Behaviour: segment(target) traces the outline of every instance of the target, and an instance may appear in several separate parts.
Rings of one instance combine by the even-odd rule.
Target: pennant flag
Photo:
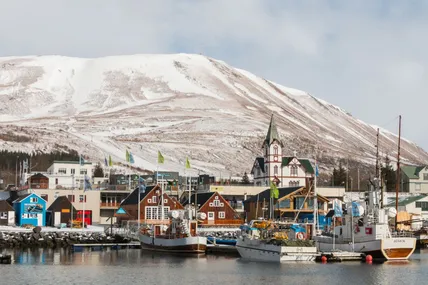
[[[104,160],[105,166],[109,166],[109,164],[107,159],[105,156],[105,162]]]
[[[113,166],[113,164],[111,156],[109,154],[109,166]]]
[[[160,151],[158,151],[158,164],[163,164],[164,162],[164,158]]]
[[[186,169],[190,169],[191,167],[190,162],[188,158],[186,158],[186,162],[185,167]]]
[[[86,192],[88,190],[92,190],[92,186],[90,180],[90,178],[86,175],[85,174],[84,183],[84,192]]]
[[[133,156],[131,152],[129,152],[129,161],[131,164],[135,163]]]
[[[79,162],[79,163],[82,167],[85,163],[85,161],[82,155],[80,155]]]
[[[333,206],[335,215],[337,217],[342,217],[342,209],[340,204],[338,200],[336,198],[333,202]]]
[[[279,190],[276,185],[273,181],[271,181],[270,188],[270,197],[276,199],[278,199],[279,195]]]
[[[128,150],[126,150],[126,161],[129,162],[130,162],[130,152],[129,154]]]

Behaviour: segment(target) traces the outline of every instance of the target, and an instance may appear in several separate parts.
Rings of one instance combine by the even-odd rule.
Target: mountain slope
[[[0,103],[0,133],[18,134],[29,137],[30,141],[22,143],[0,140],[0,148],[48,151],[53,148],[73,148],[94,159],[102,160],[111,153],[113,161],[124,162],[126,148],[134,153],[136,165],[149,170],[157,169],[156,160],[158,149],[165,155],[165,164],[159,168],[183,171],[185,158],[189,156],[194,170],[227,176],[249,171],[255,156],[261,153],[260,148],[269,123],[271,114],[275,114],[280,134],[284,140],[286,152],[290,154],[296,149],[299,156],[313,158],[315,154],[329,158],[349,157],[367,163],[373,163],[375,152],[375,136],[376,128],[356,119],[342,109],[299,90],[288,88],[256,76],[246,71],[234,68],[221,61],[198,55],[175,54],[171,55],[138,55],[85,59],[56,56],[38,56],[0,58]],[[412,142],[402,140],[403,160],[409,163],[428,163],[428,154]],[[382,154],[396,155],[397,138],[393,133],[382,130],[380,142]]]

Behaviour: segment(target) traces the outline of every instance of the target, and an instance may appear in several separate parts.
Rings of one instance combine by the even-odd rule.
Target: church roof
[[[312,165],[308,159],[300,159],[296,158],[305,169],[308,173],[314,174],[314,170],[312,166]],[[281,167],[284,167],[288,165],[295,157],[283,157]]]
[[[266,136],[264,143],[266,143],[270,146],[273,142],[273,141],[277,140],[280,145],[283,146],[282,141],[281,141],[279,136],[274,118],[274,116],[272,115],[267,135]]]

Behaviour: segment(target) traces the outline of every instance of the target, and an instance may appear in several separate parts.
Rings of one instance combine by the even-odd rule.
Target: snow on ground
[[[84,229],[72,228],[73,229],[67,228],[61,228],[61,229],[54,227],[41,227],[43,233],[44,232],[104,232],[104,226],[100,226],[90,225],[91,226],[86,226],[88,227]],[[14,226],[0,226],[0,232],[32,232],[33,230],[32,228],[30,229]]]

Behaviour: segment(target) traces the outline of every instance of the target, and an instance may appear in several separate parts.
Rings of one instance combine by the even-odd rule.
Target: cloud
[[[0,0],[3,14],[0,20],[0,55],[57,54],[82,57],[96,57],[121,54],[152,53],[201,53],[221,60],[287,86],[301,89],[343,108],[364,121],[385,127],[392,131],[397,131],[396,123],[384,125],[399,114],[403,115],[403,135],[428,149],[427,125],[423,119],[428,101],[427,91],[428,41],[425,29],[428,25],[428,1],[376,1],[372,0],[354,1],[327,0],[323,1],[209,0],[111,1],[102,0],[92,1],[14,1]]]

